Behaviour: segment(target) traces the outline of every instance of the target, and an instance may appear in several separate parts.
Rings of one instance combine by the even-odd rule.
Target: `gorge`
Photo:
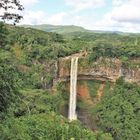
[[[76,66],[74,65],[77,53],[75,55],[59,59],[58,68],[58,81],[62,82],[67,83],[67,93],[71,93],[67,95],[74,99],[76,97],[71,95],[74,93],[76,94],[75,92],[70,92],[73,90],[72,87],[75,88],[73,84],[71,83],[73,78],[77,79],[77,99],[78,100],[77,105],[77,119],[81,121],[87,128],[89,128],[94,131],[96,130],[96,123],[93,116],[92,118],[90,114],[88,111],[90,107],[95,106],[95,107],[106,94],[110,94],[111,89],[113,89],[115,85],[117,80],[122,77],[123,77],[126,82],[132,83],[137,82],[135,83],[140,84],[140,72],[139,68],[135,67],[136,68],[131,68],[123,67],[121,61],[118,59],[112,58],[114,59],[104,58],[100,58],[96,60],[96,61],[89,64],[87,57],[80,55],[79,56],[78,61],[78,65],[77,78],[74,76],[74,72],[76,68]],[[72,98],[70,103],[70,100],[69,103],[69,110],[68,108],[65,110],[64,116],[68,117],[67,116],[67,111],[65,111],[68,109],[69,111],[68,116],[69,120],[75,120],[75,113],[73,113],[74,117],[70,119],[70,104],[71,104],[75,105],[73,107],[75,111],[76,105],[75,106],[76,101],[72,102]],[[89,107],[79,107],[79,103],[80,105],[82,101],[83,102]],[[138,60],[137,62],[136,59],[133,64],[137,65]],[[73,83],[75,83],[74,80]]]
[[[8,32],[2,33],[3,40],[5,40],[4,45],[1,46],[0,51],[0,108],[0,139],[5,140],[73,140],[138,140],[140,137],[140,101],[140,38],[140,34],[126,34],[81,32],[70,34],[66,37],[55,33],[49,33],[29,28],[15,27],[6,25]]]

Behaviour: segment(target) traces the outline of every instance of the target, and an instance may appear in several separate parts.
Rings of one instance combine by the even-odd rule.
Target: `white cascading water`
[[[76,108],[76,102],[77,98],[76,100],[77,90],[77,76],[78,62],[78,57],[73,57],[71,60],[71,66],[70,81],[70,92],[69,107],[69,112],[68,117],[70,121],[75,120],[77,119]]]

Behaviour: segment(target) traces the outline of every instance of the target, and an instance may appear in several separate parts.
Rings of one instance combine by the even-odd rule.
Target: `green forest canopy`
[[[46,89],[52,86],[51,84],[54,77],[55,69],[54,63],[59,59],[57,58],[68,56],[75,53],[86,50],[88,53],[89,63],[94,60],[94,61],[100,57],[105,57],[118,58],[125,63],[129,61],[127,60],[138,58],[140,57],[140,34],[127,34],[105,33],[74,32],[65,36],[55,33],[47,33],[43,31],[33,29],[7,25],[0,23],[0,98],[0,137],[4,140],[10,139],[11,140],[19,140],[32,139],[36,140],[40,139],[49,140],[55,140],[57,139],[68,140],[72,138],[84,140],[113,140],[111,139],[120,140],[126,139],[129,140],[136,140],[140,138],[139,129],[140,131],[140,114],[139,105],[140,87],[133,84],[125,84],[124,82],[118,83],[114,86],[112,92],[108,91],[109,95],[103,98],[103,100],[92,110],[94,115],[96,115],[99,127],[99,131],[95,133],[86,128],[78,122],[69,123],[66,118],[60,115],[59,109],[66,98],[63,97],[66,89],[62,85],[58,85],[56,92],[51,91]]]

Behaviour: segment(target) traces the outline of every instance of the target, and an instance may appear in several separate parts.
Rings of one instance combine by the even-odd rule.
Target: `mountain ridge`
[[[41,24],[39,25],[20,25],[23,27],[28,28],[32,28],[42,30],[46,32],[55,32],[61,34],[69,33],[74,32],[83,32],[90,31],[82,27],[73,25],[57,25],[45,24]]]
[[[28,28],[32,28],[42,30],[46,32],[55,32],[61,34],[65,34],[77,32],[82,32],[97,33],[109,33],[124,34],[128,34],[120,31],[113,31],[97,30],[90,30],[85,28],[81,26],[71,25],[55,25],[47,24],[31,25],[25,24],[23,25],[19,25],[22,27]]]

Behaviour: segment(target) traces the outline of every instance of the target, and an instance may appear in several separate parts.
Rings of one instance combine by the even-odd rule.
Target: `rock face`
[[[125,81],[130,82],[135,82],[140,85],[140,61],[134,62],[135,67],[131,68],[127,66],[124,67],[119,59],[100,58],[94,62],[90,63],[88,61],[85,57],[81,57],[78,61],[78,71],[77,92],[77,99],[86,105],[86,107],[85,106],[84,107],[79,105],[79,107],[77,104],[77,114],[78,118],[84,125],[93,130],[96,130],[96,122],[93,117],[92,118],[89,113],[86,108],[87,106],[89,109],[92,105],[93,108],[104,96],[104,94],[108,94],[114,85],[114,84],[119,77],[123,76]],[[58,80],[62,81],[66,81],[67,85],[67,92],[69,95],[70,91],[70,71],[71,57],[66,57],[68,58],[63,58],[59,60],[58,65],[58,71],[57,76]],[[106,82],[106,81],[110,81],[111,82]],[[88,80],[93,80],[91,81]]]
[[[124,77],[125,81],[130,82],[134,82],[140,85],[140,69],[139,64],[134,68],[132,68],[122,67],[122,65],[119,59],[115,59],[103,58],[98,59],[97,61],[89,64],[89,63],[86,58],[82,57],[79,59],[78,68],[78,80],[82,79],[83,80],[90,80],[95,79],[101,81],[107,81],[107,80],[111,82],[116,82],[117,79],[122,76]],[[62,80],[69,80],[70,74],[70,63],[71,59],[69,58],[63,58],[59,60],[58,67],[58,78]],[[134,62],[135,64],[135,61]]]
[[[81,84],[78,80],[77,85],[77,97],[81,99],[87,103],[90,104],[92,104],[92,100],[89,92],[89,86],[88,88],[87,84],[83,83]],[[68,81],[67,86],[67,90],[69,94],[70,89],[70,85]]]

